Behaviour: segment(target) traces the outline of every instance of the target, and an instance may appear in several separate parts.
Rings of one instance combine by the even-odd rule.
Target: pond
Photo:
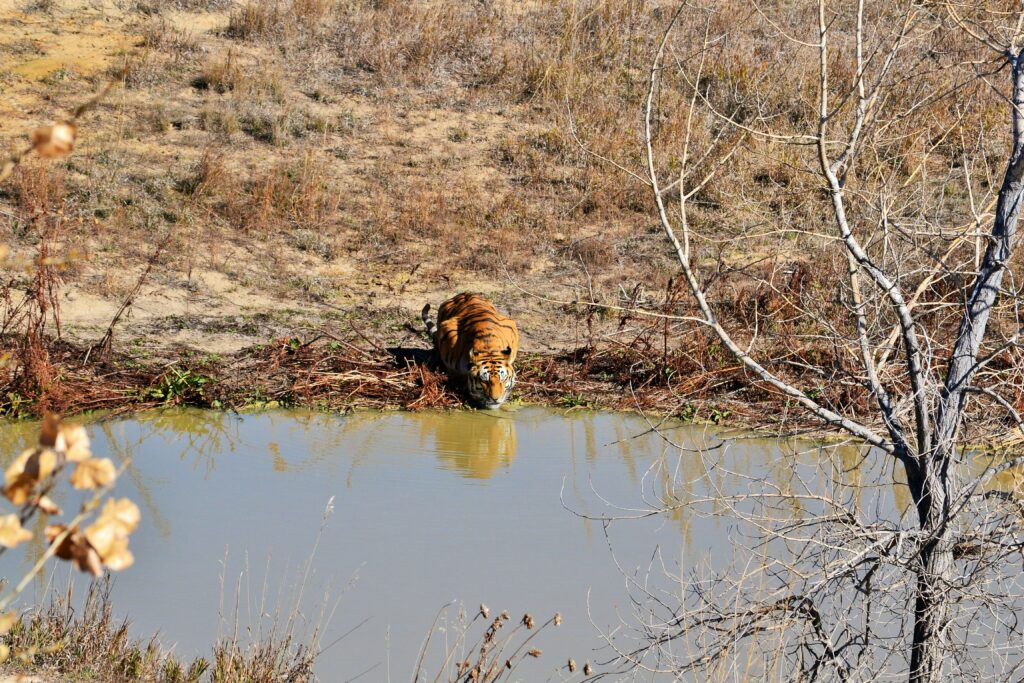
[[[709,428],[671,423],[659,434],[639,415],[530,408],[489,412],[356,413],[348,415],[287,411],[237,415],[211,411],[164,411],[89,425],[95,455],[133,461],[115,491],[138,502],[144,519],[131,541],[137,564],[114,577],[113,604],[118,614],[130,617],[136,635],[160,634],[161,641],[184,657],[207,654],[214,639],[237,622],[242,631],[286,617],[298,603],[303,626],[323,625],[317,670],[323,680],[407,680],[439,608],[454,600],[472,616],[481,602],[518,620],[527,611],[540,624],[558,611],[565,623],[543,631],[534,644],[545,652],[522,671],[523,680],[557,679],[570,655],[579,662],[602,659],[600,632],[616,628],[629,613],[626,575],[647,570],[657,547],[680,568],[726,559],[728,521],[713,515],[645,514],[653,498],[701,497],[729,482],[788,481],[796,470],[787,440],[730,438],[723,467],[711,470],[699,452],[721,441]],[[6,426],[0,448],[12,456],[35,439],[35,425]],[[30,560],[22,553],[9,553],[2,571],[10,577]],[[638,517],[606,530],[596,516]],[[433,640],[433,658],[444,648],[444,622]],[[59,586],[69,570],[61,565],[52,581]],[[860,450],[848,447],[852,465]],[[328,505],[333,509],[319,532]]]

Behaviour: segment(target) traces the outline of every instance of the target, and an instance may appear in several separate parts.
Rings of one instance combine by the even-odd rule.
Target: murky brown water
[[[649,564],[655,546],[684,569],[727,554],[728,520],[672,512],[612,526],[607,539],[601,523],[573,514],[635,516],[655,496],[696,499],[722,487],[769,480],[785,488],[801,467],[788,442],[737,438],[718,450],[715,469],[697,451],[720,442],[704,428],[671,424],[663,439],[638,415],[524,409],[493,412],[327,414],[285,411],[246,415],[196,411],[160,412],[90,426],[96,454],[133,461],[117,492],[139,502],[144,521],[132,541],[137,565],[117,575],[113,594],[116,611],[131,618],[137,635],[160,632],[162,641],[186,656],[206,652],[228,619],[243,625],[268,625],[277,609],[285,612],[298,600],[306,624],[319,623],[324,593],[331,616],[321,637],[326,648],[317,665],[323,681],[346,680],[369,669],[361,680],[408,680],[420,647],[440,606],[460,600],[472,614],[480,602],[520,615],[527,610],[540,621],[560,611],[565,625],[540,635],[537,644],[546,654],[522,672],[523,680],[546,680],[571,656],[578,660],[601,659],[599,629],[614,628],[628,608],[624,574]],[[34,436],[34,425],[14,425],[0,430],[0,453],[15,454]],[[297,577],[312,550],[329,500],[334,505],[300,598],[296,598]],[[841,448],[832,458],[856,480],[859,450]],[[21,569],[21,553],[5,556],[7,575]],[[900,488],[887,487],[899,508],[906,504]]]

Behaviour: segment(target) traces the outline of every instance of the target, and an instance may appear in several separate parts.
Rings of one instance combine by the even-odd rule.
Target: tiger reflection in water
[[[465,477],[484,480],[489,479],[500,469],[509,467],[515,459],[517,444],[514,420],[507,417],[499,417],[491,413],[453,411],[428,417],[423,414],[420,424],[420,440],[421,448],[429,437],[433,438],[434,448],[442,467],[457,472]]]

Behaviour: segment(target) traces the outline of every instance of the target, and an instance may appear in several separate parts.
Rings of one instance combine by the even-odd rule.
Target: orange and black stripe
[[[443,364],[450,375],[465,379],[470,396],[477,402],[488,407],[496,407],[507,400],[515,379],[513,364],[518,352],[519,335],[516,324],[512,319],[500,314],[491,302],[476,294],[462,293],[444,302],[440,307],[436,327],[428,320],[429,304],[424,308],[423,318],[429,332],[433,335],[436,348]]]

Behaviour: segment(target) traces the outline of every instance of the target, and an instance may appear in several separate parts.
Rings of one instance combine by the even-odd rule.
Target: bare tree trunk
[[[953,535],[951,527],[947,522],[949,479],[939,472],[929,471],[921,486],[921,498],[916,501],[922,532],[934,535],[931,540],[925,541],[920,549],[917,575],[910,676],[910,683],[937,683],[940,679],[945,654],[944,633],[949,607],[948,590],[953,568]],[[933,463],[942,462],[946,458],[934,458]]]
[[[1017,227],[1024,190],[1024,50],[1008,56],[1013,69],[1012,98],[1012,151],[999,195],[992,229],[981,267],[966,306],[950,362],[936,417],[936,441],[941,447],[953,444],[962,420],[964,405],[971,380],[978,367],[978,356],[990,315],[1000,292],[1002,279],[1017,242]]]
[[[953,566],[952,545],[947,531],[930,547],[921,550],[921,565],[917,580],[910,678],[910,683],[935,683],[940,680],[945,653],[943,633],[949,606],[946,593],[946,581]]]
[[[953,568],[953,531],[951,527],[951,497],[957,493],[959,460],[955,443],[962,421],[967,393],[978,366],[978,359],[990,316],[999,294],[1004,273],[1017,241],[1017,226],[1024,190],[1024,54],[1019,50],[1008,56],[1012,66],[1012,127],[1013,147],[1000,191],[993,228],[981,267],[966,305],[935,415],[935,441],[933,447],[918,454],[917,468],[907,467],[908,482],[918,510],[920,526],[925,538],[920,549],[916,592],[910,678],[911,683],[936,683],[940,680],[944,658],[944,630],[949,608],[949,589]]]

